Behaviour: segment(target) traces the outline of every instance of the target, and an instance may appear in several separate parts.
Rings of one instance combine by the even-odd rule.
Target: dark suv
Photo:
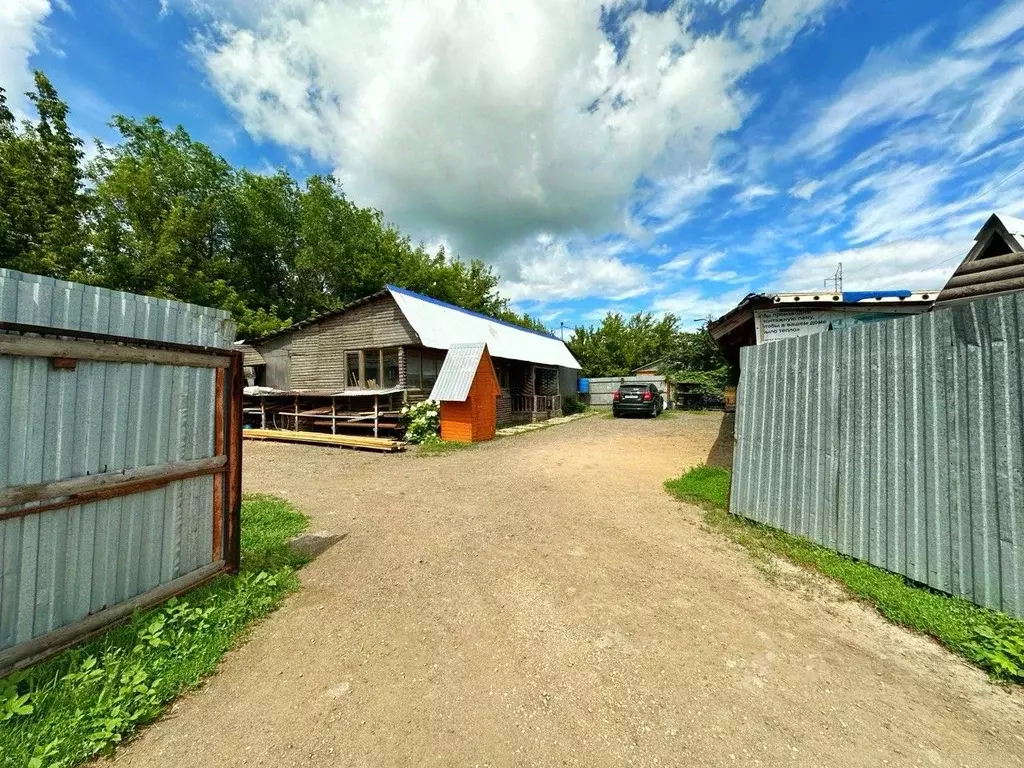
[[[661,413],[663,409],[662,397],[656,385],[652,384],[623,384],[612,394],[612,408],[613,416],[617,417],[627,414],[636,414],[654,417]]]

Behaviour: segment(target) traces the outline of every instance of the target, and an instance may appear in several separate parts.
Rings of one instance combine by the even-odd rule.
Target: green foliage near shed
[[[581,375],[587,377],[624,376],[643,366],[653,366],[658,373],[674,380],[699,378],[707,381],[709,386],[720,392],[728,376],[725,360],[704,326],[692,332],[683,330],[680,319],[671,313],[656,319],[652,313],[638,313],[628,318],[616,313],[608,313],[598,326],[577,327],[567,345],[582,366]]]

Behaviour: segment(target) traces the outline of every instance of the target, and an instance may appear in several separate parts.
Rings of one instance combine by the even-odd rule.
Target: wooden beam
[[[1024,277],[999,280],[958,287],[944,288],[941,293],[942,302],[958,299],[1003,292],[1018,291],[1024,290]]]
[[[134,347],[190,352],[228,357],[235,356],[243,356],[242,352],[233,348],[225,348],[207,345],[192,344],[140,338],[128,336],[102,333],[5,321],[0,321],[0,331],[21,334],[33,334],[46,337],[58,337],[68,339],[96,341],[130,345]]]
[[[57,499],[64,499],[58,506],[70,506],[92,500],[97,496],[110,498],[162,486],[177,480],[223,472],[227,464],[225,455],[207,458],[148,466],[116,472],[110,472],[63,480],[28,485],[12,486],[0,492],[0,508],[34,502],[46,502]],[[11,512],[0,512],[0,519],[38,513],[43,508],[35,507]]]
[[[244,439],[255,440],[264,440],[356,448],[361,448],[391,452],[403,450],[405,446],[402,442],[385,438],[366,437],[350,435],[333,435],[325,433],[303,432],[297,432],[289,430],[266,430],[248,429],[243,432]]]
[[[242,356],[233,357],[227,376],[228,396],[227,428],[225,437],[228,457],[227,472],[228,497],[225,558],[232,573],[239,571],[241,554],[242,461],[243,403],[245,382]]]
[[[5,335],[0,335],[0,355],[51,358],[65,358],[123,363],[146,363],[203,368],[228,368],[231,358],[224,355],[149,348],[92,341],[70,340],[32,336]]]
[[[1016,265],[1021,262],[1021,254],[1017,252],[995,257],[988,257],[983,259],[965,260],[956,270],[954,275],[963,275],[983,271],[1008,267]]]
[[[213,487],[213,519],[212,523],[213,543],[212,553],[214,561],[223,559],[225,528],[224,522],[225,498],[225,481],[223,476],[214,478]],[[225,379],[228,372],[220,368],[215,374],[214,417],[214,455],[225,455],[225,434],[226,430],[225,411],[226,402],[225,393]]]
[[[952,276],[946,284],[945,289],[964,287],[1014,278],[1024,277],[1024,262],[1019,254],[1013,254],[1020,263],[1012,264],[1007,266],[982,270],[975,270],[969,273]]]

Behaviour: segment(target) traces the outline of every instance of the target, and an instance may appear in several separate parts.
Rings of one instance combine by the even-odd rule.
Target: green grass
[[[246,496],[242,506],[242,564],[238,576],[224,576],[150,611],[136,613],[130,620],[50,660],[0,680],[0,766],[15,768],[68,768],[110,751],[144,724],[158,717],[172,700],[182,692],[199,686],[204,678],[214,672],[223,654],[239,643],[254,623],[276,608],[284,596],[298,588],[297,569],[307,560],[286,547],[286,540],[306,528],[307,519],[284,501],[268,496]]]
[[[420,444],[416,450],[416,456],[439,456],[472,448],[476,444],[451,441],[445,441],[437,440]]]
[[[679,418],[684,412],[679,410],[673,409],[665,409],[655,418],[659,420],[663,420]]]
[[[731,471],[725,468],[702,465],[689,470],[679,478],[667,481],[664,486],[672,494],[681,500],[710,505],[717,509],[727,510],[731,477]]]
[[[976,605],[964,599],[950,596],[912,582],[901,576],[840,554],[801,537],[728,514],[731,471],[720,467],[699,466],[664,484],[667,490],[680,500],[697,504],[705,510],[704,518],[709,527],[722,533],[743,546],[762,563],[780,555],[799,565],[814,569],[838,581],[853,595],[871,604],[886,618],[909,629],[933,637],[953,651],[985,670],[998,680],[1024,683],[1024,621]]]

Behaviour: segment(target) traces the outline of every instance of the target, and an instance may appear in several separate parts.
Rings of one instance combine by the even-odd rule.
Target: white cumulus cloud
[[[0,87],[4,88],[8,101],[16,114],[24,112],[29,106],[23,94],[33,87],[32,71],[28,60],[38,49],[39,40],[45,32],[43,23],[52,10],[49,0],[4,0],[0,5]]]
[[[940,289],[961,261],[971,245],[970,237],[956,236],[892,241],[876,245],[799,255],[775,281],[771,288],[784,291],[812,290],[821,289],[823,278],[834,274],[838,262],[843,264],[845,290],[896,288],[917,290],[922,289]]]
[[[662,13],[644,12],[635,2],[590,0],[395,0],[365,3],[348,0],[293,0],[247,4],[232,0],[196,0],[183,7],[200,26],[193,48],[215,89],[252,134],[310,154],[333,167],[355,200],[376,206],[417,237],[448,236],[461,252],[498,259],[511,284],[525,285],[542,255],[530,256],[521,247],[544,231],[564,238],[678,225],[702,194],[723,179],[715,164],[717,141],[741,127],[756,100],[741,85],[745,76],[787,48],[800,32],[818,23],[835,0],[766,0],[717,30],[692,29],[690,7],[681,1]],[[552,293],[553,286],[529,283],[538,293]]]
[[[503,280],[500,286],[502,293],[515,302],[544,302],[576,299],[597,295],[613,300],[620,300],[642,295],[650,290],[648,271],[641,266],[624,260],[621,255],[628,245],[620,240],[596,245],[578,245],[547,235],[542,235],[518,249],[514,255],[519,266],[517,279]]]

